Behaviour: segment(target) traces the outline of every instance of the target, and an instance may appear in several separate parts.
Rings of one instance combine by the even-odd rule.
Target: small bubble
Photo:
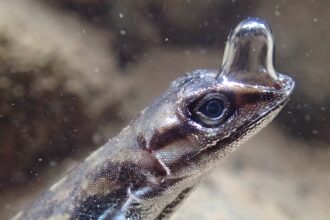
[[[122,19],[124,17],[123,13],[119,13],[119,17]]]
[[[56,161],[52,161],[48,164],[52,167],[56,167],[57,166],[57,162]]]
[[[124,30],[120,30],[120,34],[124,36],[125,34],[126,36],[126,31]]]
[[[318,18],[313,18],[313,22],[318,22]]]
[[[311,56],[310,52],[306,52],[304,53],[305,57],[310,57]]]
[[[94,134],[92,138],[92,141],[96,144],[100,143],[102,140],[102,135],[98,134]]]
[[[311,120],[311,116],[307,114],[304,116],[305,120],[306,121],[310,121]]]
[[[42,158],[38,158],[38,162],[42,162],[44,160]]]
[[[170,39],[166,37],[165,40],[165,42],[168,42],[169,40]]]
[[[275,16],[280,16],[281,15],[280,11],[276,10],[275,12]]]
[[[188,56],[191,55],[191,51],[189,50],[185,50],[184,53],[184,55]]]

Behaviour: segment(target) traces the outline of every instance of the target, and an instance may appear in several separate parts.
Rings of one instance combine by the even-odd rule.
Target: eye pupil
[[[230,109],[230,103],[228,99],[225,95],[217,93],[210,93],[195,102],[193,102],[189,108],[190,116],[194,121],[205,127],[216,127],[218,126],[228,118]]]
[[[208,113],[209,113],[210,116],[213,116],[218,117],[222,112],[222,108],[221,103],[217,100],[213,100],[208,103],[206,108]]]
[[[212,118],[217,118],[222,115],[222,114],[224,110],[224,104],[222,100],[218,99],[211,99],[205,103],[200,107],[199,111],[206,116]]]

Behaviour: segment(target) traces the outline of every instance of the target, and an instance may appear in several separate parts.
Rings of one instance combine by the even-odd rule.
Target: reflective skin
[[[132,219],[167,219],[192,190],[226,153],[232,151],[240,144],[270,122],[286,103],[295,85],[290,77],[277,73],[273,66],[273,40],[270,29],[264,20],[257,19],[247,19],[240,23],[230,35],[227,44],[221,70],[195,70],[174,81],[166,92],[141,112],[137,118],[121,131],[119,135],[111,139],[42,195],[32,204],[16,215],[14,219],[38,220],[43,219],[61,220],[68,219],[113,219],[117,220]]]

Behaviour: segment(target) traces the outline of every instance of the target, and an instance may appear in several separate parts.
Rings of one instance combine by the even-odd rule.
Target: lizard
[[[184,75],[172,82],[169,89],[141,112],[134,120],[115,137],[110,140],[90,155],[63,178],[52,186],[31,204],[14,216],[12,220],[126,220],[153,220],[168,219],[184,200],[198,184],[212,169],[218,161],[268,124],[280,111],[287,102],[294,89],[294,80],[289,76],[276,72],[273,64],[274,42],[271,30],[266,21],[258,18],[248,18],[239,23],[229,35],[226,45],[222,64],[219,69],[198,69]]]

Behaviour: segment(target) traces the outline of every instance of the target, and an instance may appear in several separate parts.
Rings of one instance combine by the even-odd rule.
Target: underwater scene
[[[49,219],[54,220],[83,219],[96,220],[107,219],[240,220],[307,220],[311,219],[326,220],[330,218],[330,72],[330,3],[326,1],[241,0],[157,0],[0,0],[0,219]]]

